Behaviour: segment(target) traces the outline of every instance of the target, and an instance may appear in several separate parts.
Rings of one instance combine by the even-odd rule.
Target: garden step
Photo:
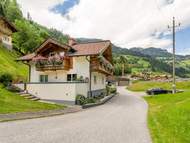
[[[35,96],[29,95],[31,96],[26,96],[23,98],[28,99],[32,99],[37,97]]]
[[[41,99],[37,97],[36,97],[29,100],[34,101],[39,101]]]
[[[26,94],[20,94],[20,96],[25,97],[32,96],[29,94],[24,93]]]
[[[17,92],[16,94],[20,95],[24,94],[28,94],[25,92]]]
[[[21,91],[18,93],[23,94],[27,94],[27,91]]]

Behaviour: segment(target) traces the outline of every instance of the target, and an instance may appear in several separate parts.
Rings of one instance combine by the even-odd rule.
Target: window
[[[97,78],[98,77],[94,76],[94,84],[97,84]]]
[[[72,76],[73,75],[69,74],[67,76],[67,81],[72,81]]]
[[[40,75],[40,82],[43,83],[47,83],[48,81],[48,75]]]
[[[68,74],[67,77],[67,81],[76,81],[77,79],[77,74]]]
[[[77,80],[77,74],[73,74],[72,76],[72,80],[75,81]]]
[[[5,36],[1,39],[4,41],[9,42],[9,37]]]

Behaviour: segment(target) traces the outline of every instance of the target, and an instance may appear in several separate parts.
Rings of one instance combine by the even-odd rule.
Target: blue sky
[[[78,4],[79,4],[80,0],[68,0],[64,1],[64,2],[53,7],[51,10],[57,13],[60,13],[64,15],[68,13],[71,8]]]
[[[185,55],[190,54],[190,27],[185,28],[183,29],[179,27],[175,30],[177,31],[176,34],[176,54],[180,54]],[[164,38],[173,40],[173,39],[172,35],[168,35],[170,36],[165,36]],[[172,49],[173,45],[169,45],[171,46],[168,46],[168,48]],[[160,37],[158,38],[162,38],[164,37]]]
[[[176,33],[176,52],[182,54],[189,54],[190,50],[190,27],[187,28],[182,30],[181,30]]]

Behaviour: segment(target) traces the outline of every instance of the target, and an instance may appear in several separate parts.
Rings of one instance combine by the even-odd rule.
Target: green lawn
[[[185,81],[183,82],[177,82],[177,88],[180,89],[185,89],[186,91],[182,93],[172,94],[165,94],[161,95],[151,96],[144,97],[146,101],[147,101],[149,105],[148,120],[148,124],[152,138],[153,142],[156,143],[190,143],[190,91],[187,89],[190,89],[190,81]],[[138,82],[135,82],[127,88],[130,90],[135,91],[145,91],[150,88],[159,87],[167,89],[171,89],[171,87],[172,83],[166,82],[141,81],[136,81]]]
[[[14,79],[19,79],[17,78],[21,79],[26,80],[27,77],[28,67],[24,64],[20,62],[16,62],[15,60],[20,56],[18,55],[17,55],[15,51],[10,51],[5,48],[1,46],[0,47],[0,75],[4,73],[8,73],[12,75],[13,75]]]
[[[190,143],[190,92],[183,92],[185,93],[181,93],[173,95],[174,94],[161,95],[150,97],[145,97],[145,98],[149,105],[148,121],[148,125],[151,133],[152,139],[154,143]]]
[[[0,114],[10,113],[23,112],[28,112],[44,110],[61,109],[65,108],[65,106],[51,104],[36,102],[37,101],[32,101],[25,99],[24,98],[20,96],[15,94],[15,93],[7,91],[7,90],[0,85]]]
[[[127,88],[132,91],[146,91],[147,89],[154,88],[158,88],[171,89],[172,87],[172,83],[170,82],[163,82],[147,81],[140,81],[136,82],[132,84],[128,87]],[[190,81],[186,81],[182,82],[178,82],[176,83],[177,89],[190,89]]]

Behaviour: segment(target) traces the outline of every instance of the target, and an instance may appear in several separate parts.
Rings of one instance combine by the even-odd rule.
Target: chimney
[[[71,46],[78,44],[77,43],[77,41],[73,38],[69,37],[68,43],[70,47]]]

